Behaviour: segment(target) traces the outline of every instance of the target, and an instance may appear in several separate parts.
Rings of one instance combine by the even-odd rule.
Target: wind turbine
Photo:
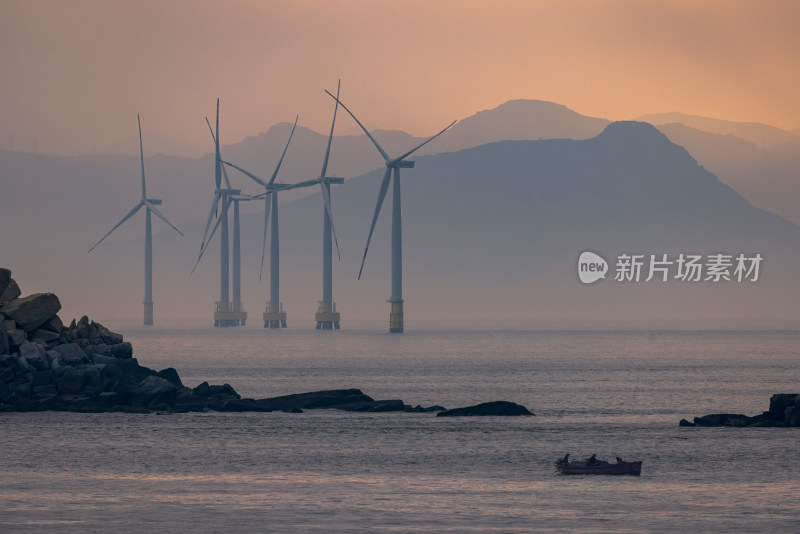
[[[335,109],[321,173],[317,179],[300,182],[288,187],[295,188],[313,186],[319,184],[323,200],[323,280],[322,287],[323,298],[318,303],[318,310],[315,315],[316,329],[329,330],[340,328],[340,313],[336,311],[335,303],[332,298],[332,249],[335,242],[338,257],[341,259],[333,221],[330,193],[330,184],[344,184],[344,178],[326,176],[338,105],[338,100]],[[340,81],[337,90],[337,99],[339,95]]]
[[[217,99],[216,122],[216,133],[212,128],[207,118],[206,119],[213,140],[215,144],[215,190],[197,261],[192,271],[196,268],[217,228],[221,226],[220,251],[220,300],[215,303],[214,322],[215,327],[245,326],[247,315],[241,303],[240,267],[239,200],[247,200],[251,198],[240,195],[241,190],[232,188],[227,173],[222,165],[219,136],[219,99]],[[233,279],[234,299],[230,301],[230,280],[229,273],[230,261],[228,219],[228,207],[234,202],[234,230]],[[209,229],[215,213],[219,213],[216,223],[210,235]],[[224,175],[226,188],[222,188],[222,179]]]
[[[279,270],[280,265],[279,254],[278,192],[313,185],[317,182],[287,185],[275,181],[296,127],[298,117],[295,122],[280,159],[270,179],[266,180],[232,163],[226,161],[222,162],[236,169],[252,179],[264,188],[265,192],[252,198],[265,197],[265,203],[264,238],[263,236],[261,269],[259,279],[263,270],[267,232],[271,220],[270,242],[271,246],[270,261],[270,299],[267,303],[263,316],[265,328],[283,328],[287,327],[286,314],[280,301]]]
[[[388,301],[391,305],[389,329],[391,333],[402,333],[404,329],[404,323],[402,289],[402,241],[400,168],[414,168],[414,161],[406,160],[406,158],[450,128],[457,120],[453,122],[442,130],[414,148],[396,158],[391,158],[370,133],[348,108],[336,97],[326,90],[327,94],[333,98],[342,106],[361,128],[372,142],[385,161],[386,170],[382,180],[374,213],[359,273],[360,280],[371,239],[390,182],[393,176],[393,202],[392,225],[391,258],[391,295]]]
[[[161,205],[162,201],[158,199],[148,199],[146,195],[146,187],[141,126],[139,115],[137,113],[137,121],[139,125],[140,153],[142,197],[132,210],[93,246],[89,249],[89,253],[115,230],[139,211],[142,207],[146,207],[145,250],[145,285],[144,312],[144,325],[153,325],[152,277],[152,241],[151,212],[165,222],[183,237],[183,234],[154,206]]]

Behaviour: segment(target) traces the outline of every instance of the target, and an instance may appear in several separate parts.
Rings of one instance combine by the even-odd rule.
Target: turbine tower
[[[320,184],[323,201],[323,267],[322,300],[318,302],[318,310],[315,315],[316,329],[329,330],[340,328],[340,313],[336,311],[336,306],[332,296],[332,249],[335,242],[338,257],[341,259],[333,221],[330,193],[330,184],[343,184],[344,178],[326,176],[338,105],[338,99],[335,108],[321,173],[318,178],[294,184],[291,188],[305,187]],[[340,81],[337,90],[337,99],[339,95]]]
[[[296,128],[297,117],[280,159],[270,179],[266,180],[232,163],[225,161],[223,163],[238,170],[266,189],[263,194],[252,197],[254,199],[263,197],[265,201],[265,212],[261,267],[259,281],[263,272],[263,268],[268,227],[271,223],[270,236],[270,299],[267,303],[263,316],[265,328],[285,328],[287,324],[287,315],[280,300],[279,267],[280,269],[279,250],[278,192],[313,185],[318,182],[312,181],[291,185],[274,182],[278,173]]]
[[[431,141],[442,134],[457,121],[454,121],[442,130],[414,148],[396,158],[391,158],[364,126],[346,106],[336,97],[326,90],[327,94],[333,98],[342,106],[361,128],[372,142],[385,161],[386,170],[382,180],[374,213],[359,273],[360,280],[371,239],[390,181],[392,181],[393,191],[392,233],[391,250],[391,295],[388,301],[391,305],[389,327],[390,333],[402,333],[404,329],[404,320],[402,290],[402,240],[400,168],[414,168],[414,162],[405,159]]]
[[[144,325],[153,325],[152,274],[152,241],[151,212],[165,222],[183,237],[183,234],[154,206],[161,205],[162,201],[158,199],[148,199],[146,195],[146,187],[141,126],[139,115],[137,113],[137,121],[139,125],[140,153],[142,196],[140,200],[129,213],[95,244],[88,252],[94,250],[105,238],[139,211],[142,207],[146,207],[145,248],[145,276],[144,315]]]
[[[215,146],[215,190],[201,245],[201,249],[196,263],[192,273],[196,268],[217,228],[221,229],[220,246],[220,300],[215,303],[214,320],[214,327],[222,327],[245,326],[247,314],[243,309],[240,292],[240,248],[238,226],[238,200],[242,200],[239,189],[232,189],[227,173],[222,165],[219,136],[219,99],[217,99],[216,122],[216,132],[211,127],[210,122],[206,118]],[[234,244],[233,271],[234,301],[230,301],[230,261],[228,215],[228,207],[232,201],[236,201],[234,212]],[[222,208],[213,231],[209,234],[209,229],[215,213],[219,211],[220,204]],[[226,188],[222,188],[222,179],[224,175]]]

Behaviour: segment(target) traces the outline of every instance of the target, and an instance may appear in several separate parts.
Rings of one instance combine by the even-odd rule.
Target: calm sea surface
[[[402,399],[408,404],[464,406],[496,399],[522,403],[537,415],[529,418],[438,418],[433,414],[364,414],[319,410],[303,413],[150,415],[41,413],[0,415],[0,532],[242,532],[665,532],[800,532],[800,429],[679,428],[678,420],[716,412],[755,414],[767,410],[771,393],[800,391],[800,332],[624,332],[418,331],[394,336],[376,330],[308,331],[294,329],[271,331],[250,327],[242,329],[121,329],[141,364],[157,369],[176,367],[186,385],[229,382],[244,397],[264,397],[324,389],[357,387],[377,399]],[[561,477],[553,473],[552,462],[568,451],[575,458],[590,456],[644,460],[642,477]]]

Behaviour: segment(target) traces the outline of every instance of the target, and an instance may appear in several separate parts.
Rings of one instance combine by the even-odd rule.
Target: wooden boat
[[[557,463],[554,464],[557,472],[564,475],[630,475],[639,476],[641,473],[642,461],[626,462],[617,457],[617,463],[612,463],[601,461],[593,465],[589,465],[587,461],[574,461],[567,464]]]

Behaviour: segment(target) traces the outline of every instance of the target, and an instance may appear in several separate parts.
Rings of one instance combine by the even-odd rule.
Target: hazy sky
[[[342,98],[369,127],[405,130],[417,135],[429,134],[454,120],[519,97],[559,102],[583,114],[616,120],[657,112],[678,111],[740,121],[758,121],[789,129],[800,128],[800,31],[800,1],[602,1],[503,1],[247,0],[207,1],[0,0],[0,148],[31,151],[35,137],[39,153],[82,153],[135,142],[135,113],[140,112],[151,152],[162,137],[194,149],[211,147],[203,116],[213,115],[216,96],[222,99],[222,142],[233,143],[300,114],[300,123],[323,132],[330,121],[331,101],[322,91],[342,79]],[[353,124],[342,120],[343,132]]]

